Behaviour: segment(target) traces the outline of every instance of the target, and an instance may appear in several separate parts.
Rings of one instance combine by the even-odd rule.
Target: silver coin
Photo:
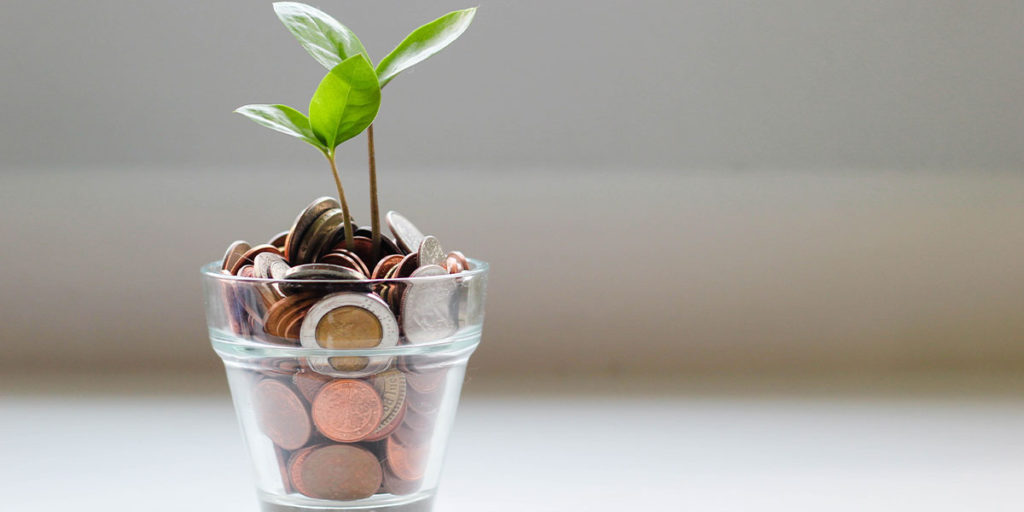
[[[386,215],[386,221],[398,244],[406,253],[416,252],[424,237],[421,231],[407,219],[396,211],[389,211]]]
[[[289,262],[296,262],[295,258],[300,239],[315,220],[328,210],[341,207],[337,200],[330,197],[322,197],[315,200],[303,210],[295,220],[286,238],[285,245],[285,255]]]
[[[325,349],[317,338],[317,331],[321,322],[330,312],[340,308],[353,307],[361,309],[373,315],[379,324],[382,338],[374,348],[385,348],[397,346],[399,339],[399,329],[397,321],[386,303],[374,294],[347,292],[330,294],[314,304],[307,313],[300,326],[300,342],[303,347],[317,349]],[[377,374],[389,368],[393,358],[392,356],[372,356],[367,358],[366,365],[360,370],[338,370],[331,361],[331,357],[309,357],[310,367],[316,372],[326,375],[344,377],[360,377]],[[345,348],[337,350],[342,353]],[[342,358],[352,357],[338,355]]]
[[[268,279],[272,278],[272,270],[276,264],[289,267],[282,256],[274,253],[265,252],[256,255],[253,261],[253,274],[255,278]]]
[[[230,270],[235,264],[251,247],[246,241],[238,240],[229,245],[222,260],[222,270]]]
[[[291,267],[284,275],[284,280],[356,280],[365,279],[365,276],[361,273],[352,269],[339,265],[320,263],[310,263]]]
[[[447,255],[443,249],[438,239],[430,235],[426,235],[423,239],[417,251],[419,256],[418,260],[419,266],[436,265],[443,266]]]
[[[458,325],[457,291],[458,285],[454,279],[433,279],[420,282],[410,282],[402,297],[402,325],[406,340],[413,345],[439,340],[450,336],[456,332]],[[438,265],[427,265],[419,268],[411,274],[410,278],[448,276],[448,271]]]

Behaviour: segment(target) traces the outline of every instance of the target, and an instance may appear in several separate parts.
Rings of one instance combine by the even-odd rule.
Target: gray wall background
[[[483,1],[477,20],[461,41],[388,86],[377,128],[384,207],[401,210],[448,245],[494,263],[484,345],[472,363],[478,373],[513,372],[845,371],[1024,367],[1024,75],[1024,4],[1019,2],[873,1],[681,2]],[[323,72],[278,24],[268,2],[52,2],[0,3],[0,257],[6,274],[0,292],[2,371],[217,370],[218,362],[205,342],[197,269],[236,238],[260,240],[283,228],[311,198],[334,191],[326,166],[311,148],[229,113],[244,102],[284,102],[302,109]],[[317,1],[357,32],[377,60],[414,26],[464,4],[453,2]],[[343,150],[341,166],[357,212],[366,212],[363,142],[360,138]]]

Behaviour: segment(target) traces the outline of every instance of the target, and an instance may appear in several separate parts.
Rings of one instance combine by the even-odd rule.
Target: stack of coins
[[[470,262],[458,251],[445,252],[436,236],[425,235],[402,215],[389,211],[385,219],[395,239],[384,236],[375,252],[369,228],[356,228],[350,244],[344,237],[342,210],[336,200],[324,196],[303,209],[289,229],[256,246],[240,240],[227,247],[221,272],[253,280],[231,281],[224,288],[225,307],[233,334],[248,340],[316,349],[361,350],[435,342],[452,336],[459,328],[461,293],[455,279],[401,280],[405,278],[444,276],[470,270]],[[409,494],[419,490],[427,469],[434,426],[446,387],[447,366],[426,360],[425,356],[383,356],[369,355],[263,359],[250,388],[258,430],[274,444],[284,490],[320,500],[358,500],[378,493]]]

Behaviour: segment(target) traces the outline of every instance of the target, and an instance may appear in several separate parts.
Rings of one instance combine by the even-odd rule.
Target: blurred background
[[[742,413],[729,419],[770,428],[772,445],[820,419],[813,405],[796,405],[796,426],[747,414],[746,396],[815,396],[820,406],[868,394],[874,400],[949,399],[948,410],[908,415],[926,425],[974,422],[934,445],[964,447],[939,464],[923,444],[903,472],[922,479],[880,494],[913,510],[903,493],[929,479],[912,468],[970,467],[972,477],[949,473],[950,482],[972,482],[1007,499],[985,502],[989,510],[1021,499],[1001,484],[1020,480],[1024,335],[1024,7],[1020,1],[588,1],[482,0],[470,31],[444,52],[407,72],[387,88],[375,126],[382,207],[401,211],[449,247],[492,263],[484,341],[471,361],[467,392],[481,400],[518,390],[528,397],[554,392],[560,408],[581,397],[662,397],[674,412],[706,396],[722,398]],[[262,241],[286,227],[311,198],[335,193],[329,169],[317,152],[300,142],[258,127],[230,111],[246,103],[287,103],[303,111],[323,72],[277,21],[268,2],[53,1],[0,4],[0,252],[6,277],[0,291],[1,370],[10,402],[26,408],[69,392],[130,390],[226,400],[221,364],[207,343],[198,269],[236,239]],[[377,61],[413,28],[463,4],[447,0],[426,2],[320,0],[315,3],[354,30]],[[342,145],[339,163],[356,219],[367,224],[365,139]],[[841,484],[804,497],[819,508],[830,494],[865,495]],[[940,492],[929,494],[939,508],[978,502],[971,489],[958,500]],[[899,436],[864,449],[889,453],[905,445]],[[725,509],[721,495],[707,490],[704,509]],[[768,473],[792,450],[759,461]],[[960,406],[991,402],[990,416]],[[981,448],[963,439],[1004,439]],[[852,456],[848,467],[879,469]],[[983,463],[997,459],[999,471],[985,472]],[[882,481],[851,479],[869,488]],[[736,467],[753,464],[737,454]]]

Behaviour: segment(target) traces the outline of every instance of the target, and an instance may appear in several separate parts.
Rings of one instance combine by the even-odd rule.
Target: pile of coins
[[[436,342],[454,335],[460,326],[460,291],[456,280],[439,278],[471,269],[469,260],[458,251],[446,252],[436,237],[424,234],[402,215],[389,211],[385,219],[395,239],[382,235],[376,251],[369,228],[355,228],[351,241],[345,238],[342,208],[336,200],[326,197],[315,200],[298,215],[290,229],[257,246],[240,240],[229,245],[221,265],[223,273],[250,279],[226,282],[222,293],[232,333],[247,340],[317,349],[362,350]],[[414,364],[413,356],[358,355],[268,359],[256,373],[249,389],[259,429],[274,445],[285,490],[313,498],[336,500],[362,499],[377,493],[408,494],[419,489],[426,469],[434,424],[445,390],[446,370],[444,364]],[[401,280],[420,277],[437,279]]]
[[[431,437],[444,395],[447,371],[445,367],[415,368],[402,362],[395,367],[365,378],[333,378],[312,370],[297,359],[278,359],[269,363],[253,382],[251,392],[257,427],[273,443],[284,489],[312,498],[336,500],[355,500],[381,493],[400,495],[413,493],[420,488],[429,461]]]
[[[232,331],[238,336],[277,344],[298,345],[310,348],[352,349],[393,346],[403,339],[408,343],[426,343],[451,336],[458,328],[457,286],[454,280],[427,280],[414,286],[404,282],[368,283],[364,281],[439,276],[459,273],[470,268],[470,263],[460,251],[445,252],[436,236],[423,235],[408,219],[392,210],[385,218],[396,239],[381,235],[379,250],[374,254],[369,227],[356,228],[350,244],[345,240],[341,207],[334,198],[325,197],[316,200],[301,212],[290,229],[277,235],[267,243],[253,246],[242,240],[229,245],[222,262],[222,273],[243,277],[281,280],[252,287],[238,286],[224,293]],[[331,282],[317,286],[318,280]]]

